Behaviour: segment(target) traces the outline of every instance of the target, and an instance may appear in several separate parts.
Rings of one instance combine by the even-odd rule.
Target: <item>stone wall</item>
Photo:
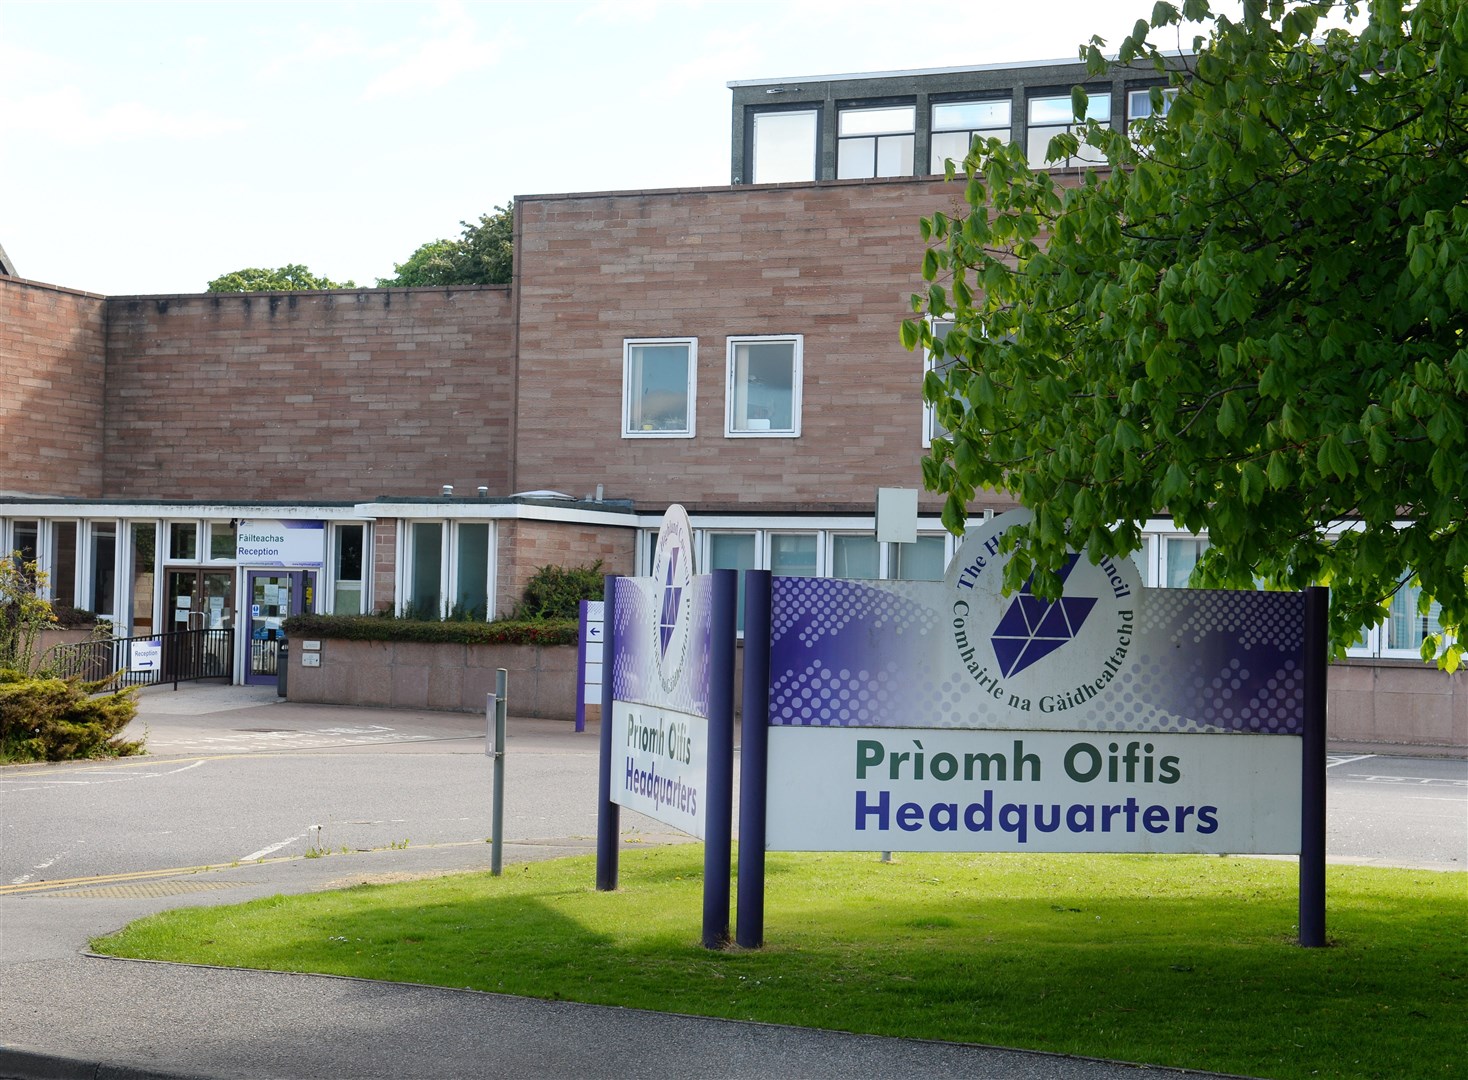
[[[924,291],[919,216],[963,208],[961,185],[909,180],[531,197],[517,200],[516,283],[518,342],[516,486],[581,493],[602,483],[609,498],[633,498],[640,508],[661,509],[672,498],[694,511],[747,510],[751,512],[871,510],[877,486],[922,487],[924,357],[901,346],[899,332],[912,293]],[[803,400],[799,437],[725,437],[728,340],[731,336],[803,335]],[[694,438],[622,438],[623,343],[625,338],[693,337],[697,339]],[[1009,506],[1008,499],[979,497],[975,506]],[[924,493],[923,510],[936,513],[942,500]]]
[[[0,495],[90,498],[101,497],[104,447],[104,395],[107,379],[104,297],[0,276]]]
[[[1468,673],[1461,671],[1450,675],[1416,661],[1370,660],[1349,660],[1332,665],[1329,676],[1327,730],[1330,741],[1409,748],[1468,750]]]
[[[329,639],[320,641],[320,667],[303,667],[304,641],[291,641],[287,687],[289,701],[484,713],[486,695],[495,691],[497,668],[508,670],[509,712],[520,717],[574,720],[576,712],[576,646],[505,646],[352,641]]]
[[[485,484],[495,496],[508,494],[513,381],[509,288],[505,286],[132,297],[108,299],[106,495],[115,499],[337,501],[437,495],[445,483],[467,492]]]

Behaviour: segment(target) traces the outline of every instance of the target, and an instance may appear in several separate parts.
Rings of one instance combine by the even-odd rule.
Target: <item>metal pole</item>
[[[503,823],[507,703],[507,669],[499,668],[496,675],[496,693],[492,699],[494,703],[493,715],[494,735],[491,874],[498,877],[502,871]]]
[[[600,891],[614,891],[617,887],[618,873],[619,807],[611,798],[612,721],[614,670],[617,646],[615,635],[615,576],[608,575],[604,582],[604,629],[603,634],[604,664],[599,741],[598,817],[596,887]]]
[[[745,628],[741,754],[740,800],[736,943],[743,948],[760,948],[763,944],[765,893],[767,772],[768,749],[768,707],[770,642],[771,571],[746,571]]]
[[[1328,672],[1328,628],[1329,590],[1320,586],[1305,590],[1304,667],[1304,718],[1302,745],[1302,771],[1301,846],[1299,862],[1299,944],[1303,947],[1317,948],[1326,946],[1325,925],[1326,919],[1326,707]]]
[[[709,667],[709,708],[707,774],[708,806],[706,820],[702,943],[706,949],[723,949],[729,942],[732,837],[734,660],[737,632],[737,571],[716,569],[712,574],[711,623]]]

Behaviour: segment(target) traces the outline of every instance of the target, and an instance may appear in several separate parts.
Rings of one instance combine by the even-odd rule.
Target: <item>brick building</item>
[[[961,188],[933,176],[977,134],[1012,138],[1041,162],[1048,139],[1071,124],[1069,87],[1085,82],[1094,116],[1116,127],[1150,113],[1155,77],[1090,80],[1075,62],[733,83],[729,187],[529,196],[516,199],[514,285],[300,293],[103,297],[0,274],[0,549],[36,555],[57,599],[108,616],[123,634],[190,626],[233,626],[242,631],[234,677],[253,677],[249,645],[291,610],[508,613],[537,566],[602,561],[610,572],[647,571],[653,531],[669,502],[688,507],[704,565],[830,576],[940,577],[953,543],[937,522],[938,500],[922,495],[917,544],[878,544],[872,529],[877,487],[918,488],[931,423],[920,397],[924,360],[898,344],[898,325],[922,284],[918,217],[963,208]],[[1368,633],[1353,673],[1373,711],[1394,692],[1423,717],[1419,742],[1468,742],[1468,699],[1452,680],[1430,690],[1392,688],[1426,629],[1404,596],[1400,618]],[[1182,585],[1206,541],[1156,521],[1137,560],[1149,585]],[[1080,157],[1054,166],[1063,183],[1089,164]],[[975,502],[975,513],[1007,507],[999,497]]]

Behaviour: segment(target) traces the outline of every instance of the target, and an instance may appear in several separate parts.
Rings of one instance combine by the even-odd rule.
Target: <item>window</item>
[[[1074,157],[1050,161],[1048,157],[1048,145],[1055,136],[1076,130],[1083,122],[1075,120],[1071,96],[1067,95],[1030,98],[1027,137],[1027,153],[1031,166],[1037,168],[1097,164],[1105,164],[1104,156],[1083,141]],[[1090,93],[1085,120],[1095,120],[1109,127],[1111,103],[1110,93]]]
[[[899,543],[891,545],[892,577],[899,580],[916,581],[939,581],[943,579],[947,564],[946,541],[942,535],[918,536],[915,544]]]
[[[360,524],[342,524],[333,526],[332,576],[332,614],[361,614],[364,610],[365,525]]]
[[[198,526],[192,522],[176,522],[169,525],[169,558],[174,561],[196,561],[198,557]]]
[[[237,523],[225,521],[213,521],[208,524],[209,538],[209,559],[214,560],[224,560],[233,561],[237,554]]]
[[[78,526],[76,522],[51,522],[51,557],[49,567],[51,600],[76,607],[77,545]]]
[[[1128,123],[1153,117],[1166,117],[1178,93],[1178,87],[1159,87],[1148,88],[1129,91],[1127,96],[1128,106]],[[1154,90],[1158,96],[1158,101],[1154,104],[1152,97]]]
[[[1420,610],[1422,591],[1419,586],[1407,585],[1398,590],[1392,598],[1389,607],[1390,613],[1385,628],[1384,650],[1405,652],[1413,656],[1419,656],[1422,643],[1428,635],[1440,633],[1441,606],[1433,601],[1425,611]]]
[[[90,566],[90,609],[99,615],[104,615],[110,618],[114,615],[114,603],[117,563],[117,527],[115,522],[93,523],[89,528],[90,542],[89,562]]]
[[[769,541],[770,549],[769,568],[774,576],[817,576],[817,538],[815,534],[777,534],[770,535]]]
[[[937,421],[935,407],[924,398],[923,443],[924,448],[931,447],[933,438],[948,434]],[[947,354],[940,360],[930,351],[925,353],[924,372],[933,371],[943,378],[955,364],[955,359]],[[951,320],[935,319],[930,322],[932,335],[937,341],[945,341],[954,324]]]
[[[799,436],[800,429],[802,337],[795,335],[782,337],[752,337],[730,338],[728,342],[728,380],[726,437],[772,436]]]
[[[691,438],[694,433],[694,400],[696,353],[696,338],[624,340],[623,437],[634,438],[661,437]]]
[[[832,548],[831,577],[850,579],[876,579],[880,576],[879,559],[880,548],[873,534],[836,534],[831,537]]]
[[[489,523],[460,523],[456,528],[455,580],[453,617],[483,621],[487,619],[489,600]]]
[[[39,550],[39,522],[35,520],[15,521],[12,528],[11,549],[7,554],[19,552],[22,563],[37,561]]]
[[[768,111],[753,113],[751,145],[751,183],[809,182],[816,178],[817,148],[817,110]]]
[[[837,179],[913,176],[915,105],[876,108],[847,108],[840,111],[838,121]]]
[[[744,571],[757,568],[756,557],[756,535],[752,533],[710,533],[708,539],[709,558],[708,563],[709,570],[732,569],[738,571],[737,598],[737,629],[742,633],[744,626],[745,586]]]
[[[405,613],[415,619],[434,620],[442,618],[443,525],[439,522],[412,522],[408,528],[409,544],[407,593],[404,608]]]
[[[1168,588],[1187,588],[1193,570],[1202,554],[1209,546],[1209,539],[1197,537],[1174,537],[1166,539],[1165,552],[1165,565],[1163,569],[1163,585]]]
[[[944,171],[944,163],[949,158],[960,164],[967,155],[974,138],[996,138],[1008,141],[1011,135],[1011,102],[1006,99],[946,102],[932,105],[931,118],[931,139],[930,172],[941,175]]]
[[[130,614],[129,619],[133,633],[141,635],[151,632],[155,626],[153,617],[156,564],[157,525],[152,522],[131,524],[131,583],[129,593]]]

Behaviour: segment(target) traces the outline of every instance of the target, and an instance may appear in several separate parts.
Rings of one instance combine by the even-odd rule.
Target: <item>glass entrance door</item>
[[[310,610],[314,605],[315,571],[248,571],[247,578],[250,623],[249,648],[245,677],[247,683],[266,684],[277,680],[280,643],[284,638],[283,622],[291,615]]]
[[[229,630],[234,626],[234,572],[174,568],[167,571],[166,610],[162,630],[169,631]],[[195,634],[184,640],[175,641],[165,652],[165,666],[178,665],[180,669],[211,677],[232,677],[227,636],[220,634]]]

